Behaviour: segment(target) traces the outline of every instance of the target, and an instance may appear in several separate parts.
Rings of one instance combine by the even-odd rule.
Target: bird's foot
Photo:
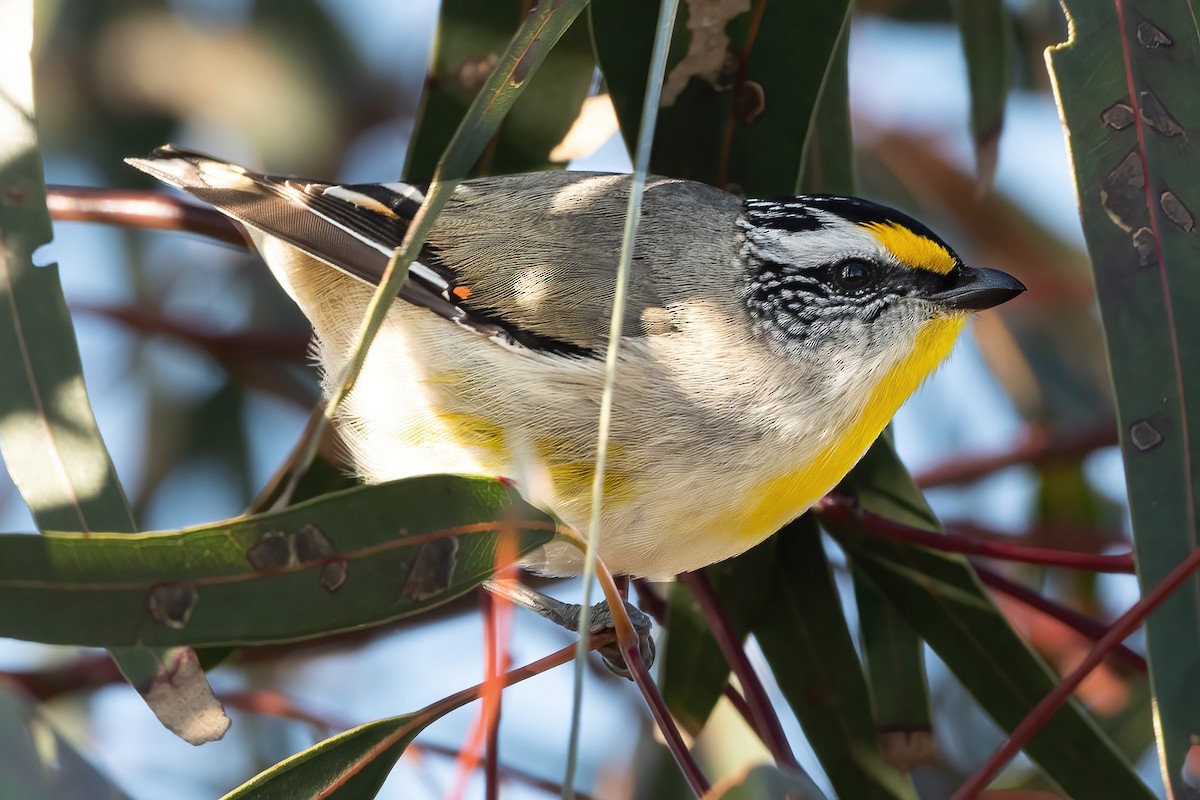
[[[531,589],[515,581],[500,581],[490,580],[484,583],[484,588],[532,611],[562,627],[572,631],[578,630],[582,606],[561,601]],[[648,670],[655,660],[656,651],[651,632],[653,623],[650,617],[630,603],[624,602],[625,609],[639,638],[639,653],[645,666]],[[590,634],[598,634],[615,628],[612,612],[606,601],[592,606],[589,616],[588,626]],[[607,668],[616,675],[632,679],[618,643],[613,642],[598,648]]]

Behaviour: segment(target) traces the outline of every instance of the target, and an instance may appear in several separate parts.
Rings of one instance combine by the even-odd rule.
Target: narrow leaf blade
[[[223,646],[294,640],[378,623],[414,614],[467,592],[495,572],[498,538],[513,535],[521,556],[553,538],[554,520],[523,502],[515,490],[494,479],[428,476],[347,490],[275,512],[175,532],[127,535],[95,534],[0,535],[0,636],[62,644],[120,646],[141,642],[156,646],[192,645]]]
[[[31,54],[34,10],[32,2],[9,2],[0,7],[0,191],[0,373],[7,377],[0,389],[0,449],[6,466],[40,529],[134,531],[136,526],[88,401],[73,325],[64,300],[56,265],[34,268],[32,258],[36,249],[52,239],[34,114]],[[165,726],[192,744],[219,739],[230,725],[192,651],[151,651],[140,646],[111,652],[118,666]]]
[[[1200,287],[1196,266],[1200,248],[1195,220],[1200,210],[1200,174],[1190,137],[1200,124],[1200,100],[1192,89],[1200,73],[1200,42],[1192,9],[1187,5],[1119,0],[1112,4],[1064,3],[1073,23],[1071,40],[1048,51],[1060,112],[1067,129],[1085,235],[1093,265],[1117,402],[1139,580],[1145,593],[1200,544],[1196,505],[1197,469],[1200,460],[1200,320],[1193,309]],[[1164,780],[1176,798],[1195,796],[1184,780],[1186,757],[1200,728],[1200,707],[1194,701],[1194,688],[1200,673],[1200,578],[1193,578],[1149,618],[1145,632]]]

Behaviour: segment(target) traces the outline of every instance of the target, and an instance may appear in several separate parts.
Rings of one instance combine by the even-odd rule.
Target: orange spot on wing
[[[473,293],[467,286],[457,286],[452,289],[452,294],[460,300],[465,300],[470,298]]]

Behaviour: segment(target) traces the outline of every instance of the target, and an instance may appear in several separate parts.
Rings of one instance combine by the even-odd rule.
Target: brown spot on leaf
[[[269,572],[291,566],[297,563],[291,537],[280,531],[267,531],[246,552],[247,561],[259,572]]]
[[[347,575],[348,563],[343,559],[336,559],[337,551],[330,539],[318,526],[310,524],[303,527],[294,537],[296,554],[300,563],[325,562],[320,572],[319,581],[322,588],[331,593],[337,591],[344,583]]]
[[[1157,264],[1157,252],[1152,231],[1147,227],[1143,226],[1134,231],[1131,235],[1133,245],[1138,254],[1140,267],[1148,267]]]
[[[1120,130],[1126,128],[1134,122],[1133,108],[1125,102],[1118,102],[1109,107],[1100,115],[1103,122],[1113,129]]]
[[[1104,178],[1100,191],[1101,204],[1109,218],[1125,231],[1130,232],[1148,222],[1145,198],[1144,174],[1141,159],[1136,150],[1131,150],[1113,170]]]
[[[457,537],[442,537],[422,543],[402,588],[401,593],[405,598],[415,601],[422,601],[448,590],[453,576],[458,546]]]
[[[24,187],[19,185],[6,188],[4,192],[4,201],[6,205],[14,206],[23,203],[26,197],[26,191]]]
[[[735,101],[735,112],[739,121],[745,124],[751,124],[761,116],[766,107],[765,91],[761,84],[747,79],[737,90]]]
[[[1142,117],[1150,128],[1162,135],[1170,137],[1182,134],[1185,130],[1178,122],[1166,109],[1157,95],[1149,91],[1141,91],[1139,95],[1140,110]]]
[[[1147,420],[1140,420],[1130,426],[1129,435],[1130,442],[1140,451],[1146,452],[1158,446],[1164,441],[1164,437],[1158,429]]]
[[[348,563],[338,556],[338,552],[334,544],[320,527],[314,524],[307,524],[293,535],[278,531],[267,531],[246,552],[247,559],[258,572],[266,573],[307,564],[322,563],[318,579],[322,588],[331,593],[337,591],[345,582],[348,571]]]
[[[155,621],[177,630],[183,629],[187,624],[198,602],[199,597],[195,588],[189,584],[159,584],[152,588],[148,597],[148,604],[151,616]]]
[[[485,56],[465,61],[454,71],[454,79],[459,88],[471,94],[479,91],[499,61],[499,56],[495,53],[490,53]]]
[[[540,39],[533,39],[513,69],[510,79],[511,86],[519,86],[528,78],[536,63],[544,46]]]
[[[1191,232],[1194,228],[1194,217],[1173,192],[1165,190],[1160,197],[1160,205],[1168,218],[1185,232]]]
[[[1137,39],[1142,46],[1148,49],[1157,49],[1161,47],[1169,47],[1173,45],[1173,40],[1168,36],[1159,28],[1146,20],[1139,23],[1137,30]]]

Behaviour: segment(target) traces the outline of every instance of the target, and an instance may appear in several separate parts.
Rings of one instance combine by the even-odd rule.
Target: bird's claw
[[[626,602],[625,609],[639,638],[639,654],[646,670],[653,665],[656,655],[656,648],[651,633],[653,624],[651,618],[639,609]],[[633,676],[629,672],[620,644],[614,641],[598,649],[608,670],[618,676],[632,680]],[[605,601],[593,606],[589,628],[592,635],[615,629],[611,610]]]

